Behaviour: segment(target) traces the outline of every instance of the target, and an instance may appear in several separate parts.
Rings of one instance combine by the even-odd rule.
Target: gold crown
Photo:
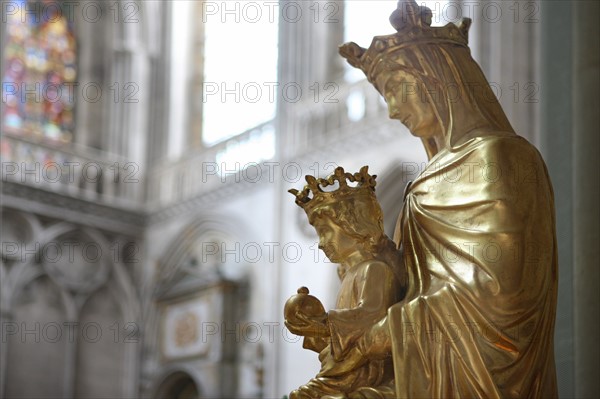
[[[340,54],[354,67],[361,68],[371,83],[381,70],[385,69],[386,59],[393,58],[393,53],[408,46],[426,43],[446,43],[460,46],[468,47],[468,32],[471,22],[470,18],[463,18],[458,25],[449,23],[443,27],[431,27],[432,15],[430,8],[418,5],[414,0],[399,0],[396,9],[390,16],[390,22],[397,32],[391,35],[374,37],[369,48],[365,49],[352,42],[343,44],[339,49]]]
[[[300,191],[291,188],[289,192],[295,196],[295,203],[306,211],[309,216],[317,209],[325,206],[329,206],[343,200],[354,198],[364,198],[366,195],[370,201],[376,200],[374,192],[376,183],[376,175],[369,175],[368,170],[368,166],[363,166],[358,173],[353,174],[345,172],[342,167],[337,167],[332,175],[324,179],[320,178],[318,179],[310,175],[306,176],[307,185]],[[323,188],[337,184],[336,181],[340,187],[332,191],[323,191]],[[356,183],[356,186],[350,186],[347,182]]]

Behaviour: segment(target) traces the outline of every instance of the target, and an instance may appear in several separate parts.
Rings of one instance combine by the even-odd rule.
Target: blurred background
[[[384,210],[386,230],[390,236],[402,204],[404,186],[424,168],[427,159],[420,143],[400,122],[388,120],[386,104],[361,74],[345,65],[336,48],[347,40],[368,47],[373,36],[393,33],[387,17],[396,8],[396,1],[351,0],[311,1],[158,1],[2,0],[1,222],[0,305],[0,397],[10,398],[279,398],[315,375],[319,367],[316,354],[302,349],[301,339],[286,331],[282,318],[283,302],[304,284],[330,308],[334,303],[339,282],[335,268],[317,248],[317,236],[287,190],[303,186],[304,175],[327,176],[338,164],[353,172],[366,164],[378,178],[378,197]],[[473,18],[469,44],[517,132],[541,149],[555,189],[560,275],[555,347],[560,397],[592,397],[599,390],[598,261],[598,108],[598,3],[594,1],[478,1],[420,1],[432,8],[434,26],[465,17]]]

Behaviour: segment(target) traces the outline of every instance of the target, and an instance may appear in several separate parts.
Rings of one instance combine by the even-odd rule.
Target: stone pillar
[[[584,0],[577,2],[556,1],[542,2],[541,37],[541,146],[554,185],[559,253],[559,297],[557,315],[555,346],[560,397],[592,397],[599,390],[597,372],[599,367],[598,322],[599,299],[598,246],[599,235],[598,220],[599,187],[598,182],[598,106],[599,33],[597,23],[599,12],[597,2]]]
[[[555,354],[559,392],[560,397],[571,398],[574,394],[574,336],[573,313],[574,306],[573,275],[573,135],[572,61],[571,6],[568,1],[553,1],[541,3],[540,40],[541,48],[540,71],[540,148],[547,165],[554,189],[559,266],[559,283],[557,313],[555,332]]]
[[[302,88],[303,94],[302,99],[310,98],[316,90],[320,90],[322,95],[324,85],[337,79],[343,75],[343,59],[338,55],[337,48],[343,42],[344,24],[343,19],[344,9],[342,0],[301,2],[285,0],[280,3],[279,73],[278,78],[281,87],[290,84],[298,85]],[[294,133],[293,126],[286,123],[297,109],[298,104],[286,101],[279,90],[278,113],[279,122],[283,123],[278,131],[281,146],[277,149],[285,157],[290,149],[288,144]]]
[[[4,398],[5,387],[7,356],[7,339],[5,334],[7,334],[6,329],[8,328],[8,324],[12,318],[11,314],[4,303],[4,301],[0,298],[0,326],[3,328],[2,333],[2,338],[3,338],[0,342],[0,397]],[[4,270],[2,269],[1,273],[3,278],[5,278]],[[4,265],[0,263],[0,267],[4,269]],[[7,294],[2,293],[3,296]]]
[[[191,88],[191,99],[188,104],[189,125],[186,134],[186,146],[197,151],[202,151],[204,147],[202,139],[203,117],[204,106],[203,108],[204,82],[205,56],[205,16],[204,3],[198,2],[193,6],[194,20],[192,31],[191,56],[192,62],[190,82]]]
[[[168,143],[170,102],[168,101],[169,95],[169,69],[170,59],[165,55],[169,53],[171,38],[171,12],[172,2],[148,2],[148,6],[156,7],[156,19],[150,20],[151,24],[159,27],[152,37],[149,43],[150,49],[150,87],[148,135],[147,170],[153,165],[158,164],[160,160],[166,157],[166,150]]]
[[[297,1],[281,0],[279,4],[279,55],[278,80],[279,84],[276,123],[277,158],[274,160],[284,164],[295,151],[294,144],[295,140],[294,117],[302,102],[294,103],[285,100],[281,89],[287,84],[301,87],[303,92],[302,99],[311,98],[315,90],[322,90],[325,84],[333,82],[343,74],[343,59],[338,55],[337,48],[343,42],[344,24],[343,20],[344,10],[342,0],[326,1]],[[282,397],[284,388],[285,368],[282,343],[280,339],[265,348],[265,369],[274,371],[265,375],[265,397]],[[282,205],[289,202],[288,185],[279,179],[274,186],[274,211],[278,215],[275,219],[274,234],[283,243],[293,241],[289,226],[291,220],[295,220],[296,213],[288,214],[285,209],[296,210]],[[290,293],[281,289],[285,285],[288,270],[279,257],[273,264],[271,276],[275,290],[271,293],[273,306],[267,312],[272,320],[282,320],[282,307]]]
[[[600,260],[599,241],[599,207],[600,201],[598,151],[600,147],[599,133],[600,129],[599,114],[600,104],[598,91],[600,86],[599,49],[600,50],[598,21],[600,14],[599,2],[589,1],[572,2],[573,66],[572,73],[573,113],[573,156],[573,242],[574,324],[575,376],[574,374],[575,398],[594,397],[600,390],[598,375],[600,368],[600,347],[599,342],[600,330],[598,321],[600,298],[598,258]]]
[[[537,135],[538,125],[538,111],[540,99],[540,83],[538,73],[538,39],[541,14],[539,1],[503,2],[488,0],[480,2],[462,0],[454,1],[461,11],[459,16],[473,18],[473,23],[469,35],[471,49],[474,57],[480,64],[492,88],[496,94],[515,131],[535,145],[539,144]]]
[[[113,39],[114,25],[110,17],[99,18],[99,21],[93,22],[87,21],[82,12],[75,12],[75,20],[74,27],[77,44],[77,77],[75,119],[74,141],[81,145],[99,149],[103,149],[110,124],[107,112],[112,94],[109,88],[113,82],[109,82],[110,74],[111,44]],[[98,4],[99,10],[102,10],[102,16],[111,15],[105,4]],[[89,4],[84,3],[79,6],[78,11]]]

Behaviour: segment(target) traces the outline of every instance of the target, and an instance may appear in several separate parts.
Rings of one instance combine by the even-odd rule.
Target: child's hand
[[[322,303],[315,297],[309,294],[309,290],[305,287],[300,287],[297,292],[297,295],[292,296],[286,303],[284,309],[285,325],[293,334],[310,337],[323,337],[329,335],[328,318]]]
[[[299,312],[295,320],[291,321],[286,319],[285,322],[286,327],[294,334],[309,337],[326,337],[330,335],[328,323],[328,318],[326,313],[319,316],[310,316]]]

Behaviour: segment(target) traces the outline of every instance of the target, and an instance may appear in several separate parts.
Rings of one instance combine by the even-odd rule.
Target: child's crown
[[[376,175],[369,175],[368,170],[368,166],[363,166],[358,173],[353,174],[345,172],[343,168],[339,167],[335,169],[334,173],[325,179],[320,178],[318,179],[310,175],[306,176],[307,185],[300,191],[291,188],[289,192],[295,196],[295,203],[304,209],[309,216],[317,209],[327,206],[330,206],[340,201],[355,198],[362,198],[367,197],[370,201],[374,200],[376,201],[374,192],[376,183]],[[334,185],[337,181],[340,187],[332,191],[324,191],[322,188]],[[355,186],[349,186],[347,182],[356,183]]]

